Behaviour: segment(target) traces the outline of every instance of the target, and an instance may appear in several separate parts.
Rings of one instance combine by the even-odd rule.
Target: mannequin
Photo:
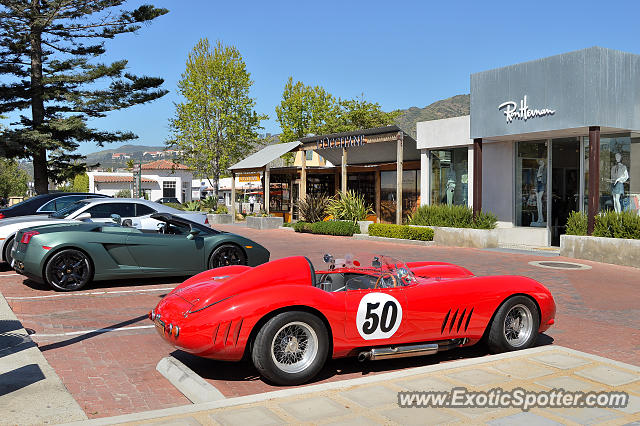
[[[466,160],[463,160],[463,173],[461,176],[461,185],[463,201],[463,205],[467,205],[468,197],[468,165]]]
[[[456,183],[456,174],[453,168],[454,167],[451,167],[448,172],[447,176],[446,191],[447,205],[452,205],[453,203],[453,199]]]
[[[536,186],[535,188],[536,192],[537,218],[536,222],[532,222],[532,226],[545,226],[546,224],[543,220],[543,209],[542,200],[544,193],[546,189],[547,177],[545,163],[544,159],[539,159],[538,162],[539,167],[536,173]]]
[[[615,212],[620,213],[621,209],[620,199],[624,192],[624,183],[628,180],[629,176],[628,171],[625,165],[621,163],[622,156],[621,153],[616,153],[615,156],[616,163],[611,169],[612,195],[613,195],[614,207]]]

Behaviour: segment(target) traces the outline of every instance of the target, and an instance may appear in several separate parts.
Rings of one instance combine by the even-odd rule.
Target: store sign
[[[251,175],[242,175],[238,176],[239,182],[249,182],[260,181],[260,175],[258,174],[255,174]]]
[[[317,142],[317,149],[321,149],[343,147],[361,146],[367,143],[365,135],[357,135],[355,136],[347,136],[335,138],[330,138],[326,137],[322,139]]]
[[[547,116],[554,115],[556,111],[548,108],[538,109],[530,109],[527,103],[527,97],[526,94],[520,102],[520,106],[518,109],[518,104],[513,101],[508,101],[499,105],[498,109],[503,110],[507,123],[511,123],[515,119],[527,121],[528,119]]]

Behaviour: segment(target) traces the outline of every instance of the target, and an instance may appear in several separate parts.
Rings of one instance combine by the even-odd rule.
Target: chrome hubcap
[[[272,360],[279,369],[287,373],[295,373],[305,370],[315,359],[318,352],[318,339],[314,330],[308,324],[301,322],[292,322],[282,327],[275,335],[272,342],[271,349]]]
[[[519,304],[511,308],[505,317],[504,326],[504,335],[509,344],[515,347],[518,347],[524,345],[530,337],[533,331],[533,320],[531,312],[527,306]]]

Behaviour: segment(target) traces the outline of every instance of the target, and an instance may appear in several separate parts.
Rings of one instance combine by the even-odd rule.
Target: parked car
[[[176,204],[181,204],[179,200],[175,197],[163,197],[159,199],[155,201],[155,202],[163,204],[169,203]]]
[[[529,348],[534,344],[539,332],[544,332],[554,323],[555,303],[549,290],[533,279],[519,276],[475,276],[465,268],[442,262],[415,262],[407,264],[384,256],[348,256],[338,262],[327,254],[328,269],[316,272],[309,258],[298,256],[275,260],[259,266],[230,266],[204,272],[187,280],[165,296],[149,314],[161,336],[178,349],[203,357],[220,360],[240,361],[246,353],[262,376],[277,384],[290,385],[303,383],[313,378],[322,368],[326,359],[356,356],[363,361],[432,354],[449,349],[473,345],[486,336],[489,349],[494,353]]]
[[[0,220],[0,260],[11,263],[11,247],[18,231],[25,228],[54,223],[83,221],[90,222],[112,222],[111,216],[116,214],[136,228],[156,231],[161,222],[150,217],[154,213],[170,213],[203,225],[208,224],[206,214],[201,212],[187,212],[175,209],[171,207],[141,199],[109,198],[96,198],[77,201],[47,216],[37,215],[16,217]]]
[[[235,234],[215,230],[209,227],[169,213],[155,213],[150,216],[162,225],[155,231],[144,230],[116,223],[63,223],[33,227],[19,231],[12,249],[13,267],[19,273],[41,282],[45,282],[57,291],[69,291],[81,289],[92,281],[125,278],[193,275],[208,269],[231,265],[256,266],[269,260],[269,251],[256,242]],[[118,223],[122,219],[115,216]]]
[[[32,197],[10,207],[0,209],[0,219],[19,216],[34,215],[48,215],[78,200],[101,197],[108,197],[104,195],[88,193],[74,193],[62,192],[60,193],[52,193],[39,195]]]

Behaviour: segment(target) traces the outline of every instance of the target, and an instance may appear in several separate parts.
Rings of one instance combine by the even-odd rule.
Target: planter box
[[[460,247],[481,248],[494,248],[498,247],[498,233],[496,229],[490,230],[465,228],[433,227],[434,231],[434,241],[436,245]]]
[[[207,218],[210,225],[217,224],[231,224],[232,222],[232,215],[230,214],[207,214]]]
[[[364,220],[366,221],[359,221],[357,222],[360,228],[360,233],[363,234],[368,234],[368,229],[369,225],[374,223],[374,221]]]
[[[257,229],[277,229],[282,226],[284,222],[282,217],[261,217],[247,216],[246,219],[247,227]]]
[[[561,235],[560,242],[560,255],[572,258],[590,260],[594,261],[625,266],[640,267],[640,240],[632,239],[625,239],[567,235]]]

